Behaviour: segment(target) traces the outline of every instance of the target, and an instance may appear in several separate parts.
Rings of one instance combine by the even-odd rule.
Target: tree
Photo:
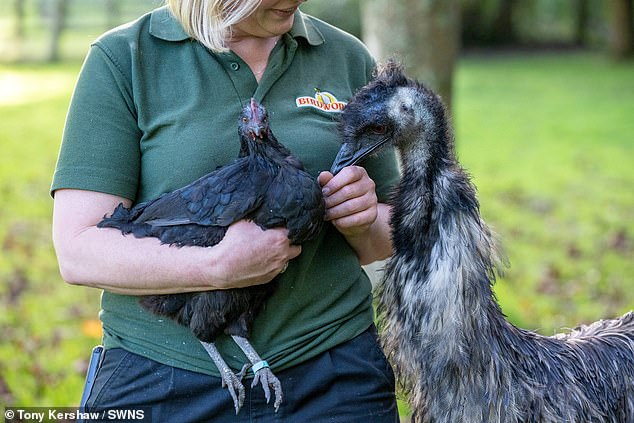
[[[619,60],[631,57],[634,52],[634,26],[633,22],[634,16],[634,9],[633,0],[609,0],[610,29],[609,50],[610,54],[614,59]]]
[[[68,8],[68,0],[51,0],[50,21],[50,34],[48,56],[48,61],[54,62],[59,60],[59,48],[62,31],[64,30]]]
[[[575,0],[573,3],[573,12],[575,15],[575,24],[573,36],[573,41],[576,45],[581,46],[585,45],[586,41],[586,34],[589,22],[589,9],[588,0]]]
[[[121,4],[119,0],[105,0],[106,22],[106,29],[110,29],[113,28],[121,23]]]
[[[362,32],[364,41],[379,60],[395,57],[402,60],[409,74],[428,84],[440,94],[449,109],[451,105],[453,71],[459,48],[460,26],[460,5],[458,0],[362,0]]]
[[[500,0],[492,24],[491,41],[496,44],[507,44],[517,42],[517,37],[513,21],[513,13],[516,1],[514,0]]]
[[[20,41],[24,38],[25,32],[24,28],[25,6],[25,0],[14,0],[13,5],[14,5],[15,27],[14,34],[16,39]]]

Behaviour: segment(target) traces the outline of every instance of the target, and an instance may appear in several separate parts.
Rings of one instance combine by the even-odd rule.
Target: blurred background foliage
[[[386,1],[393,7],[402,4],[411,9],[416,3],[434,8],[434,3],[449,3],[460,15],[459,24],[453,28],[460,33],[461,46],[471,48],[508,46],[530,48],[579,47],[605,51],[625,57],[632,55],[632,1],[628,0],[449,0],[443,2],[424,0]],[[0,4],[0,61],[8,61],[76,59],[82,57],[88,43],[102,32],[163,4],[161,0],[3,0]],[[302,9],[361,38],[363,34],[363,15],[360,10],[383,0],[312,0],[303,5]]]
[[[562,328],[620,314],[634,307],[634,120],[634,63],[632,59],[632,0],[361,0],[310,0],[301,9],[363,38],[379,59],[397,52],[413,74],[433,84],[451,104],[459,155],[479,187],[483,216],[499,234],[512,265],[495,287],[503,309],[513,323],[549,335]],[[100,339],[98,290],[67,286],[60,279],[50,237],[52,201],[48,193],[69,100],[83,58],[91,42],[103,32],[163,4],[161,0],[1,0],[0,9],[0,261],[0,405],[72,406],[78,403],[90,350]]]

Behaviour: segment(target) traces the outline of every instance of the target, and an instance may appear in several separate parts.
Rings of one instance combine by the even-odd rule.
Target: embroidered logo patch
[[[309,107],[318,109],[327,112],[341,112],[344,106],[348,103],[340,101],[331,93],[325,91],[321,91],[315,87],[315,93],[313,97],[305,96],[296,98],[296,107]]]

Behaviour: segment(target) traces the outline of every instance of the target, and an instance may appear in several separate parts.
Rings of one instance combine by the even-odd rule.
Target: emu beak
[[[355,165],[382,147],[389,139],[385,138],[377,142],[359,145],[351,142],[344,142],[341,147],[331,167],[330,171],[334,176],[341,171],[344,167]]]
[[[354,165],[361,159],[355,146],[350,143],[343,143],[331,167],[330,172],[334,175],[341,171],[344,167]]]

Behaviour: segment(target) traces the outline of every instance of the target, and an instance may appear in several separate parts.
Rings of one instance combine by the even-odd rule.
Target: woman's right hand
[[[211,269],[218,280],[217,282],[223,281],[227,288],[241,287],[269,282],[285,269],[289,261],[301,254],[301,247],[290,243],[287,228],[275,228],[264,230],[251,221],[241,220],[230,225],[222,241],[214,247],[222,256],[219,269]]]

